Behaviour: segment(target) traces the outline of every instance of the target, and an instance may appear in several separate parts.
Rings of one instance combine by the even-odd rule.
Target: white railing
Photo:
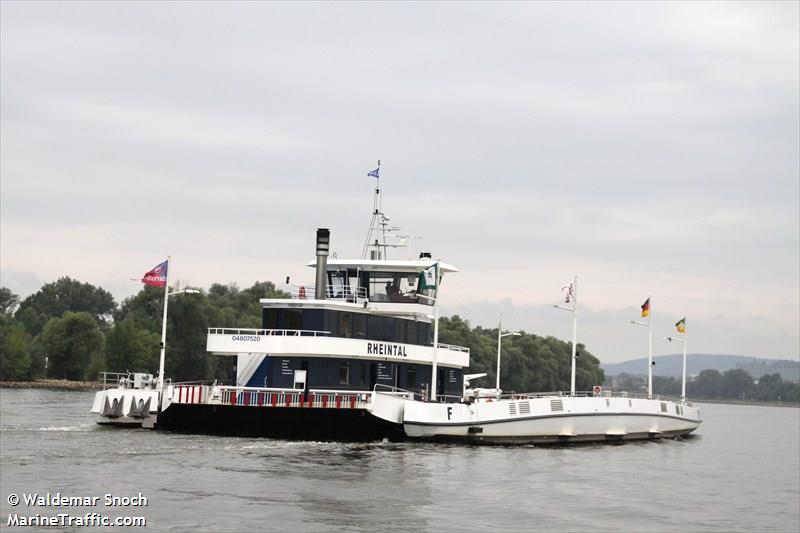
[[[326,285],[325,296],[326,299],[347,301],[353,303],[361,303],[367,299],[366,287],[358,287]],[[308,285],[295,285],[290,287],[290,294],[293,299],[305,300],[308,299],[315,299],[315,285],[310,284]]]
[[[208,335],[243,335],[266,336],[321,336],[330,335],[329,331],[308,330],[296,329],[266,329],[244,328],[215,328],[212,327],[208,328]]]
[[[422,394],[392,386],[383,384],[376,384],[374,387],[373,392],[393,395],[413,400],[416,399],[422,399],[423,395]]]
[[[105,390],[111,388],[115,388],[123,386],[127,387],[131,373],[100,372],[98,381],[104,391]]]
[[[438,343],[438,348],[445,349],[453,351],[461,352],[469,354],[470,352],[470,348],[450,344]]]
[[[630,393],[622,391],[615,391],[603,390],[597,393],[593,391],[576,391],[574,397],[591,397],[614,398],[639,399],[650,399],[664,401],[674,401],[656,394],[649,398],[647,394],[635,393]],[[553,397],[562,397],[567,398],[571,396],[570,391],[549,391],[551,392],[516,393],[514,392],[502,394],[500,397],[504,399],[529,399]]]

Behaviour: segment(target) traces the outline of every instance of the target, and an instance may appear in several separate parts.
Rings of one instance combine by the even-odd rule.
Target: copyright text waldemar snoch
[[[4,525],[8,527],[108,527],[143,527],[147,525],[145,516],[110,516],[103,514],[98,510],[124,510],[128,508],[148,507],[148,499],[141,493],[131,496],[119,496],[108,493],[101,496],[70,496],[59,493],[47,493],[12,493],[7,496],[7,502],[14,509],[8,515]]]

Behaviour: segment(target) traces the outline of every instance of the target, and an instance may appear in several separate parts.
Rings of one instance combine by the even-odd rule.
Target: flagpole
[[[501,342],[503,337],[510,336],[519,336],[522,334],[519,332],[510,332],[503,334],[502,331],[502,312],[498,326],[498,335],[497,358],[496,383],[496,393],[498,400],[501,395],[500,383],[501,357]]]
[[[160,355],[158,381],[158,390],[163,391],[165,364],[165,358],[167,319],[169,288],[169,278],[171,270],[171,256],[168,255],[167,260],[167,273],[165,285],[164,303],[164,307],[162,325],[162,331],[160,347]]]
[[[573,316],[573,329],[571,367],[570,390],[570,396],[576,396],[576,361],[577,355],[576,351],[577,337],[577,282],[578,276],[574,276],[573,280],[571,284],[561,288],[571,287],[565,303],[572,303],[572,307],[570,307],[559,305],[554,305],[554,307],[560,309],[572,312]]]
[[[572,397],[576,395],[576,353],[577,331],[577,276],[574,276],[573,285],[574,289],[573,312],[573,331],[572,350],[571,373],[571,387],[570,392]]]
[[[686,401],[686,386],[687,364],[686,366],[687,358],[687,350],[686,333],[684,333],[683,345],[682,378],[682,393],[681,398],[683,403],[687,402]]]
[[[687,367],[687,338],[685,322],[685,316],[675,325],[679,332],[682,336],[682,338],[669,336],[664,338],[670,342],[675,341],[683,343],[682,373],[682,378],[681,401],[686,404],[686,389]]]
[[[653,324],[652,297],[648,295],[648,327],[649,331],[648,348],[648,398],[652,398],[653,392]]]
[[[501,344],[502,334],[501,336],[502,328],[502,312],[500,318],[498,325],[498,331],[497,354],[497,359],[496,382],[496,388],[498,395],[500,390],[500,374],[501,352]]]
[[[437,395],[437,383],[438,361],[438,334],[439,318],[438,293],[434,301],[434,329],[432,367],[431,392],[431,400],[435,402]]]
[[[653,390],[653,375],[652,371],[653,365],[653,325],[652,302],[652,296],[648,296],[645,302],[642,306],[642,315],[644,316],[645,309],[646,307],[648,322],[636,321],[633,320],[629,322],[632,324],[648,327],[648,386],[648,398],[652,398]]]
[[[421,294],[424,281],[424,271],[420,273],[420,280],[418,283],[418,292],[417,297],[433,302],[434,312],[433,317],[434,321],[433,344],[431,376],[430,400],[436,402],[437,390],[438,356],[438,342],[439,318],[438,293],[441,281],[439,273],[439,260],[433,265],[434,269],[434,297]]]

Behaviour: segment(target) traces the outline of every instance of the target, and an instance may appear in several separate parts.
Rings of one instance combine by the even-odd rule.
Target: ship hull
[[[671,438],[687,435],[696,430],[702,421],[699,408],[689,403],[647,398],[583,396],[579,397],[515,395],[511,398],[481,400],[470,403],[431,403],[401,398],[396,395],[377,393],[372,400],[371,411],[376,417],[402,424],[407,438],[420,440],[496,444],[542,444],[584,442],[600,442]]]
[[[439,425],[404,422],[404,431],[411,439],[447,442],[464,442],[494,444],[541,444],[591,442],[610,442],[636,440],[651,440],[684,436],[696,430],[700,422],[655,415],[637,415],[625,414],[611,415],[585,414],[534,418],[510,421],[477,421],[467,424]]]
[[[364,409],[342,409],[275,407],[267,408],[225,405],[173,404],[158,415],[156,429],[191,433],[249,437],[261,437],[329,441],[377,441],[385,439],[395,441],[407,439],[401,425],[391,423],[373,416]]]

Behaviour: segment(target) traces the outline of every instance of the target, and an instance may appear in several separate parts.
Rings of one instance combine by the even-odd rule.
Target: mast
[[[649,305],[651,309],[648,314],[648,390],[648,398],[652,398],[653,390],[653,327],[652,306],[652,302],[648,296]]]
[[[684,334],[683,345],[682,375],[682,388],[681,399],[684,404],[686,401],[686,387],[687,365],[687,349],[686,334]]]
[[[686,317],[682,317],[675,325],[678,333],[682,335],[682,338],[670,336],[665,338],[670,342],[674,341],[679,342],[683,345],[682,370],[682,382],[681,401],[686,404],[686,389],[687,367],[687,343],[686,322],[685,324]]]
[[[167,324],[168,299],[169,295],[169,279],[171,268],[171,256],[168,255],[167,260],[167,273],[165,285],[163,318],[162,323],[162,332],[160,346],[159,375],[158,373],[158,390],[163,390],[165,365],[165,348]]]
[[[431,393],[430,400],[436,403],[437,393],[438,369],[438,340],[439,318],[438,293],[434,302],[434,328],[433,349],[431,375],[432,375],[431,382]]]
[[[378,160],[376,169],[368,173],[368,176],[377,178],[374,193],[372,216],[362,252],[362,259],[369,259],[368,254],[370,247],[374,247],[375,256],[371,259],[384,259],[386,249],[385,236],[386,223],[384,214],[382,212],[382,203],[379,172],[380,170],[380,160]],[[381,240],[383,243],[384,253],[381,255]],[[373,234],[376,235],[373,243]]]
[[[576,361],[577,355],[576,351],[577,335],[577,276],[575,276],[573,282],[573,333],[572,346],[571,369],[571,387],[570,394],[574,397],[576,393]]]
[[[645,306],[647,306],[647,314],[648,320],[647,322],[637,321],[629,321],[633,324],[648,327],[648,398],[652,398],[653,392],[653,330],[652,301],[652,296],[649,296],[642,307],[643,311],[642,315],[645,316],[644,313]]]
[[[574,275],[572,282],[562,288],[562,292],[565,287],[568,291],[566,298],[565,303],[572,303],[571,307],[559,305],[554,305],[554,307],[571,312],[573,315],[573,332],[572,345],[571,368],[570,395],[575,397],[576,391],[576,363],[577,355],[576,351],[577,335],[577,281],[578,277]]]
[[[498,392],[500,389],[500,375],[501,357],[502,321],[502,313],[498,325],[498,329],[497,352],[497,359],[496,382],[496,388]]]

